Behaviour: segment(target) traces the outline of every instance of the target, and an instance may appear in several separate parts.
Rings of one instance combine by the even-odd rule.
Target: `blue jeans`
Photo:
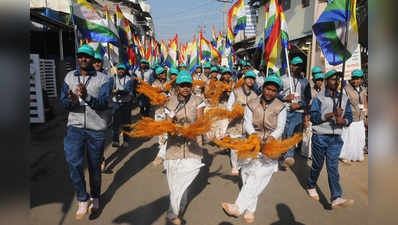
[[[339,157],[343,145],[343,141],[341,136],[336,136],[320,135],[312,134],[312,165],[310,175],[308,179],[308,188],[315,188],[318,179],[324,163],[325,155],[326,157],[326,164],[328,176],[328,180],[329,186],[331,193],[331,199],[332,201],[342,195],[342,190],[339,181],[339,176],[338,167]]]
[[[287,115],[285,128],[282,137],[283,140],[289,138],[293,136],[295,132],[302,132],[303,128],[303,113],[292,111],[294,112],[287,112]],[[289,157],[294,157],[294,153],[295,147],[294,147],[290,149],[289,149],[284,156],[284,160],[285,159]]]
[[[69,126],[64,140],[64,151],[67,164],[69,168],[70,176],[73,183],[76,194],[79,201],[88,201],[89,196],[86,190],[86,183],[84,175],[83,163],[85,155],[85,149],[86,149],[90,186],[90,196],[97,199],[100,195],[101,189],[101,164],[104,150],[105,140],[105,131],[96,131]]]
[[[121,125],[126,124],[130,124],[131,122],[131,108],[130,104],[115,104],[113,110],[113,123],[112,127],[113,135],[113,141],[118,142],[119,142],[119,138],[120,132],[121,129],[127,131],[130,129],[123,127],[122,129]],[[128,136],[125,134],[123,134],[123,140],[126,142],[128,140]]]

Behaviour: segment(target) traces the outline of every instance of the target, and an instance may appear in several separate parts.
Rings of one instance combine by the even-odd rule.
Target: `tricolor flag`
[[[239,31],[244,31],[246,27],[246,12],[245,7],[244,0],[238,0],[231,8],[228,13],[228,37],[232,42]]]
[[[204,38],[203,37],[201,32],[200,43],[201,60],[206,59],[211,60],[213,59],[217,61],[219,65],[220,63],[221,65],[221,55],[218,51],[209,41]]]
[[[119,51],[119,55],[120,61],[127,65],[131,67],[135,65],[136,63],[136,56],[132,49],[132,36],[130,27],[129,22],[124,16],[119,6],[117,4],[116,7],[116,24],[120,39],[121,44],[121,48],[125,51]]]
[[[171,41],[168,52],[168,55],[165,62],[168,67],[171,68],[173,66],[177,67],[176,66],[177,60],[177,54],[178,40],[178,36],[176,33],[176,35],[172,41]]]
[[[213,24],[212,33],[212,38],[211,43],[213,46],[217,48],[217,40],[218,42],[217,36],[215,31],[215,27]]]
[[[284,73],[287,66],[285,51],[288,47],[288,37],[287,24],[286,19],[284,15],[282,6],[278,2],[278,0],[270,0],[269,6],[266,10],[266,25],[264,39],[264,48],[265,62],[268,68],[274,71],[281,71],[281,73]]]
[[[351,57],[357,46],[358,42],[358,27],[356,19],[356,0],[334,0],[328,4],[324,11],[320,16],[317,22],[313,26],[313,31],[325,57],[330,65],[338,65],[344,62],[344,55],[346,60]],[[348,36],[347,46],[344,46],[346,33]],[[348,22],[348,30],[346,30],[346,25]],[[348,3],[348,10],[346,10],[346,6]]]
[[[74,24],[78,26],[79,31],[83,34],[84,38],[88,38],[91,40],[103,43],[111,42],[117,45],[119,44],[119,38],[118,33],[114,24],[110,20],[102,18],[89,3],[85,0],[70,0],[70,11]]]
[[[188,68],[191,73],[195,70],[199,63],[198,53],[198,49],[197,45],[196,34],[192,43],[190,54],[190,61],[189,68]]]

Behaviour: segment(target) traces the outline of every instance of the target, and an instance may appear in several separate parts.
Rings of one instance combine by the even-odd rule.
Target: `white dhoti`
[[[157,157],[161,157],[164,161],[166,159],[166,155],[167,139],[168,135],[169,134],[165,133],[163,135],[158,137],[159,149],[159,153],[158,151]],[[161,121],[166,119],[165,113],[163,112],[161,113],[155,113],[155,121]]]
[[[266,158],[268,159],[256,159],[252,160],[248,163],[241,165],[241,169],[242,181],[243,185],[241,190],[235,203],[239,208],[239,213],[242,214],[247,210],[254,213],[256,210],[258,198],[261,193],[262,193],[269,182],[274,172],[278,171],[278,162],[277,160]]]
[[[301,154],[305,157],[310,158],[311,156],[312,149],[311,145],[312,133],[312,124],[310,123],[309,127],[304,130],[303,134],[303,138],[301,148]]]
[[[185,159],[166,160],[164,164],[167,172],[167,179],[169,187],[170,193],[170,207],[168,211],[168,218],[176,218],[179,214],[181,209],[185,208],[188,200],[187,190],[190,185],[199,173],[201,167],[205,165],[198,159],[190,158]]]
[[[342,134],[342,138],[344,142],[341,152],[340,157],[342,159],[350,160],[355,161],[360,161],[364,160],[364,154],[363,150],[365,146],[366,142],[365,129],[364,121],[362,119],[361,121],[353,122],[347,127],[343,128]]]

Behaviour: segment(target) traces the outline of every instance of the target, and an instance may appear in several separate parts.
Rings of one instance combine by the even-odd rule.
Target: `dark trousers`
[[[326,156],[326,165],[328,176],[328,180],[329,186],[331,193],[331,200],[334,200],[342,195],[342,190],[339,181],[339,174],[338,169],[339,157],[343,145],[343,141],[341,136],[337,136],[319,135],[313,134],[312,139],[312,165],[309,179],[308,180],[308,184],[309,188],[315,188],[318,179],[324,163],[325,158]]]
[[[285,128],[283,133],[282,138],[283,140],[289,138],[293,136],[295,132],[302,132],[303,130],[303,113],[292,111],[294,112],[287,112],[287,116]],[[290,149],[289,149],[284,156],[284,160],[285,159],[289,157],[294,157],[294,153],[295,147],[294,147]]]
[[[64,151],[67,164],[69,168],[70,176],[73,183],[76,194],[79,201],[88,201],[89,196],[86,190],[86,183],[84,175],[83,163],[85,155],[85,150],[87,149],[86,153],[88,165],[90,186],[90,196],[97,199],[100,195],[101,189],[101,164],[104,150],[105,140],[105,131],[96,131],[70,126],[67,129],[67,133],[64,139]]]
[[[113,141],[118,142],[119,142],[119,136],[121,131],[120,130],[122,129],[126,131],[129,131],[129,129],[125,127],[121,127],[121,125],[128,124],[132,123],[131,122],[131,105],[129,104],[115,104],[113,110],[113,120],[112,131]],[[123,140],[126,142],[128,139],[128,135],[124,134],[123,135]]]
[[[140,95],[138,98],[138,104],[140,108],[140,111],[143,116],[147,116],[148,118],[150,111],[150,100],[147,96],[143,95]]]

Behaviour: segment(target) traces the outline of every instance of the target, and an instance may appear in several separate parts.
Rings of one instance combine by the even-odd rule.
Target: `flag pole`
[[[340,75],[340,92],[339,101],[338,105],[340,109],[341,108],[343,92],[343,82],[345,74],[345,69],[346,63],[347,57],[346,59],[346,54],[343,54],[343,63],[342,72]],[[345,10],[346,16],[345,33],[345,37],[344,44],[345,49],[347,49],[348,37],[348,10],[349,4],[351,0],[346,0],[346,6]]]
[[[287,48],[285,48],[285,54],[287,65],[288,72],[289,84],[290,91],[291,95],[293,93],[292,84],[291,73],[290,69],[290,65],[289,61],[288,52]]]

